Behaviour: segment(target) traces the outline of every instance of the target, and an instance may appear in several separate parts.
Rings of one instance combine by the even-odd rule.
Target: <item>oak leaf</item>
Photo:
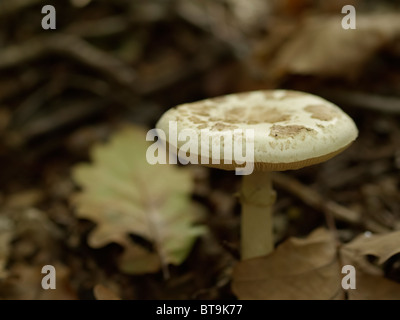
[[[90,247],[98,248],[112,242],[117,243],[126,248],[126,252],[121,261],[123,271],[135,273],[150,272],[155,272],[154,254],[145,255],[142,250],[138,250],[129,238],[129,234],[137,235],[151,242],[156,253],[165,275],[167,275],[167,264],[178,265],[183,262],[189,253],[197,237],[206,231],[206,227],[196,224],[198,209],[191,201],[191,193],[193,186],[192,178],[188,169],[170,165],[150,165],[146,159],[146,151],[150,144],[146,140],[146,134],[144,130],[131,126],[127,126],[112,137],[108,144],[95,146],[91,151],[92,164],[78,164],[73,171],[73,176],[76,182],[82,187],[82,191],[74,196],[72,201],[76,205],[78,217],[91,220],[96,223],[96,227],[91,233],[88,240]],[[146,271],[146,265],[142,263],[144,258],[152,261]]]

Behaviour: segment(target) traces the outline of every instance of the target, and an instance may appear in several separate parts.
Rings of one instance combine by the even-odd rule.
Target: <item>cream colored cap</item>
[[[192,129],[198,132],[199,145],[210,142],[201,140],[201,130],[208,129],[210,133],[220,134],[227,131],[254,129],[254,170],[269,170],[280,171],[299,168],[322,162],[334,156],[344,150],[357,138],[358,130],[352,119],[337,106],[317,96],[303,92],[286,90],[267,90],[233,94],[180,105],[167,111],[158,122],[156,128],[164,131],[168,142],[174,144],[169,138],[170,121],[177,121],[177,136],[183,129]],[[221,164],[209,166],[232,170],[236,168],[237,164],[224,164],[222,159]],[[212,159],[211,149],[204,155],[199,146],[198,155]],[[177,141],[175,146],[178,150],[186,141]]]

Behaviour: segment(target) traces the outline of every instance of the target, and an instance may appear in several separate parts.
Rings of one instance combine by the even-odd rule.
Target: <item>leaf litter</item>
[[[69,286],[59,285],[54,297],[66,290],[65,298],[114,299],[113,293],[127,299],[186,299],[190,298],[235,299],[227,285],[230,280],[239,241],[239,212],[237,204],[231,197],[237,182],[232,176],[203,168],[207,175],[196,183],[193,195],[210,209],[206,220],[213,231],[202,237],[181,266],[170,266],[171,278],[163,281],[156,272],[162,265],[154,240],[133,242],[129,232],[120,232],[119,245],[97,244],[96,250],[87,247],[86,237],[92,224],[81,220],[67,201],[74,190],[69,169],[78,161],[87,160],[87,152],[92,144],[112,134],[115,126],[130,120],[150,127],[168,107],[199,98],[253,89],[283,88],[321,93],[351,113],[360,128],[360,136],[356,144],[346,153],[323,166],[310,168],[294,174],[296,181],[316,181],[312,188],[321,195],[328,191],[330,200],[360,214],[355,222],[341,221],[338,230],[343,240],[349,241],[361,230],[385,233],[399,229],[399,170],[400,166],[399,139],[399,63],[399,8],[391,1],[271,1],[211,0],[200,6],[192,0],[173,1],[173,7],[161,1],[152,3],[121,0],[116,4],[101,3],[98,7],[102,14],[94,14],[92,6],[79,7],[80,13],[58,26],[72,35],[78,47],[68,41],[71,37],[59,37],[56,49],[40,26],[33,28],[30,20],[15,19],[38,10],[28,1],[9,10],[9,18],[1,20],[0,37],[4,43],[0,61],[0,176],[0,299],[52,298],[51,292],[40,294],[40,265],[51,263],[61,270],[67,267],[65,282],[70,282],[76,292],[68,296]],[[357,271],[357,289],[345,292],[346,299],[396,298],[397,284],[383,276],[399,279],[399,253],[388,258],[396,249],[397,237],[392,237],[393,247],[383,237],[381,249],[359,248],[355,240],[352,247],[336,246],[336,254],[340,259],[335,275],[341,281],[340,265],[353,263]],[[321,224],[324,208],[311,206],[299,193],[279,199],[276,212],[281,221],[279,240],[298,234],[306,234]],[[357,9],[357,30],[340,30],[340,9],[345,4],[353,4]],[[136,74],[137,78],[128,89],[114,82]],[[320,275],[332,272],[327,258],[326,264],[314,265]],[[39,50],[31,56],[31,44],[37,44]],[[63,8],[68,11],[75,4],[65,2]],[[386,180],[394,191],[382,188]],[[95,288],[102,283],[110,292]],[[107,223],[92,219],[98,226]],[[120,57],[123,64],[113,64]],[[324,247],[322,239],[316,247]],[[363,235],[359,241],[368,243]],[[344,298],[340,293],[332,298]],[[88,56],[80,54],[84,48]],[[260,53],[252,51],[259,46]],[[6,32],[15,29],[14,35]]]
[[[290,238],[283,243],[272,253],[268,256],[242,261],[237,264],[234,270],[232,288],[239,299],[247,300],[251,299],[258,300],[330,300],[334,299],[365,300],[396,300],[400,299],[400,284],[385,278],[381,266],[387,259],[400,252],[400,231],[374,235],[361,235],[348,243],[339,245],[333,233],[323,228],[317,228],[306,238]],[[356,271],[356,289],[342,289],[342,280],[346,275],[341,272],[343,265],[353,265]],[[370,254],[378,258],[377,266],[371,263],[367,258]]]
[[[58,226],[48,219],[44,212],[33,207],[22,207],[21,206],[5,206],[0,213],[0,278],[1,282],[0,291],[0,299],[23,300],[70,300],[77,299],[77,294],[73,286],[70,281],[70,269],[61,260],[60,241],[65,236]],[[42,267],[47,264],[54,265],[57,270],[56,275],[57,290],[43,290],[41,286],[41,282],[44,275],[41,273]]]

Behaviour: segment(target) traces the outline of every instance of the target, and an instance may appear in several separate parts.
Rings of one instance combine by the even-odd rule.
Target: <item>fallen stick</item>
[[[137,77],[135,71],[127,64],[104,51],[100,50],[93,46],[88,42],[76,36],[62,33],[55,33],[51,35],[41,36],[28,40],[21,44],[7,47],[0,51],[0,70],[17,66],[31,61],[47,55],[51,53],[56,53],[70,57],[88,66],[108,75],[115,81],[127,87],[133,88],[134,83]]]
[[[149,95],[157,91],[163,90],[176,83],[184,80],[210,69],[224,53],[224,49],[220,47],[216,47],[211,43],[204,49],[203,54],[199,54],[191,61],[183,65],[179,70],[173,70],[169,73],[165,75],[160,75],[149,81],[145,81],[139,78],[132,67],[108,53],[97,48],[86,41],[74,35],[62,33],[58,33],[47,36],[40,36],[31,39],[21,44],[7,47],[0,51],[0,70],[26,64],[32,61],[50,54],[57,54],[63,56],[67,56],[100,72],[107,75],[117,83],[128,89],[130,92],[141,95]]]
[[[400,114],[400,97],[390,97],[367,93],[359,92],[355,92],[340,90],[332,90],[328,92],[322,91],[317,93],[324,97],[339,105],[345,105],[358,108],[362,108],[385,113],[390,114]]]
[[[313,189],[301,183],[297,180],[287,175],[276,172],[274,172],[273,181],[276,186],[283,189],[302,200],[307,205],[319,211],[324,212],[327,216],[332,215],[336,219],[352,224],[359,225],[361,224],[361,215],[357,212],[349,209],[331,200],[326,199]],[[370,230],[375,231],[379,230]]]

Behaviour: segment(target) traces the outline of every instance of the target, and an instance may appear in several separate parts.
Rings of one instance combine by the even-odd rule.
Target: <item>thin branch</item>
[[[17,66],[42,57],[50,53],[55,53],[71,57],[76,60],[109,76],[119,83],[128,87],[132,87],[136,78],[136,74],[133,69],[122,61],[109,54],[104,51],[98,49],[86,41],[73,35],[60,33],[53,33],[52,35],[44,36],[40,36],[31,39],[21,44],[8,47],[0,52],[0,70]]]
[[[56,111],[49,114],[36,120],[32,120],[21,129],[18,133],[22,141],[34,138],[34,137],[52,132],[62,127],[81,120],[86,117],[89,117],[105,107],[105,103],[99,100],[95,100],[91,101],[82,101],[69,103]]]
[[[273,176],[273,180],[274,184],[301,199],[304,203],[317,210],[327,213],[328,216],[331,215],[337,219],[353,224],[361,224],[361,219],[360,214],[341,205],[331,200],[326,199],[321,195],[317,192],[311,188],[301,183],[297,180],[293,178],[288,175],[275,172]]]
[[[319,92],[320,95],[340,105],[345,105],[358,108],[362,108],[385,113],[394,114],[400,114],[400,97],[390,97],[382,96],[374,94],[359,92],[355,92],[340,90],[331,90],[328,92],[324,92],[326,91]]]
[[[52,53],[68,56],[111,77],[113,80],[127,88],[132,92],[142,95],[147,95],[159,91],[211,68],[226,51],[224,48],[212,42],[207,44],[203,51],[197,54],[194,59],[183,64],[181,68],[173,70],[167,74],[156,75],[153,79],[147,80],[139,79],[133,69],[122,61],[104,51],[100,50],[76,36],[62,33],[59,33],[48,36],[40,36],[27,41],[21,44],[8,47],[0,52],[0,70],[15,67],[43,57]]]

